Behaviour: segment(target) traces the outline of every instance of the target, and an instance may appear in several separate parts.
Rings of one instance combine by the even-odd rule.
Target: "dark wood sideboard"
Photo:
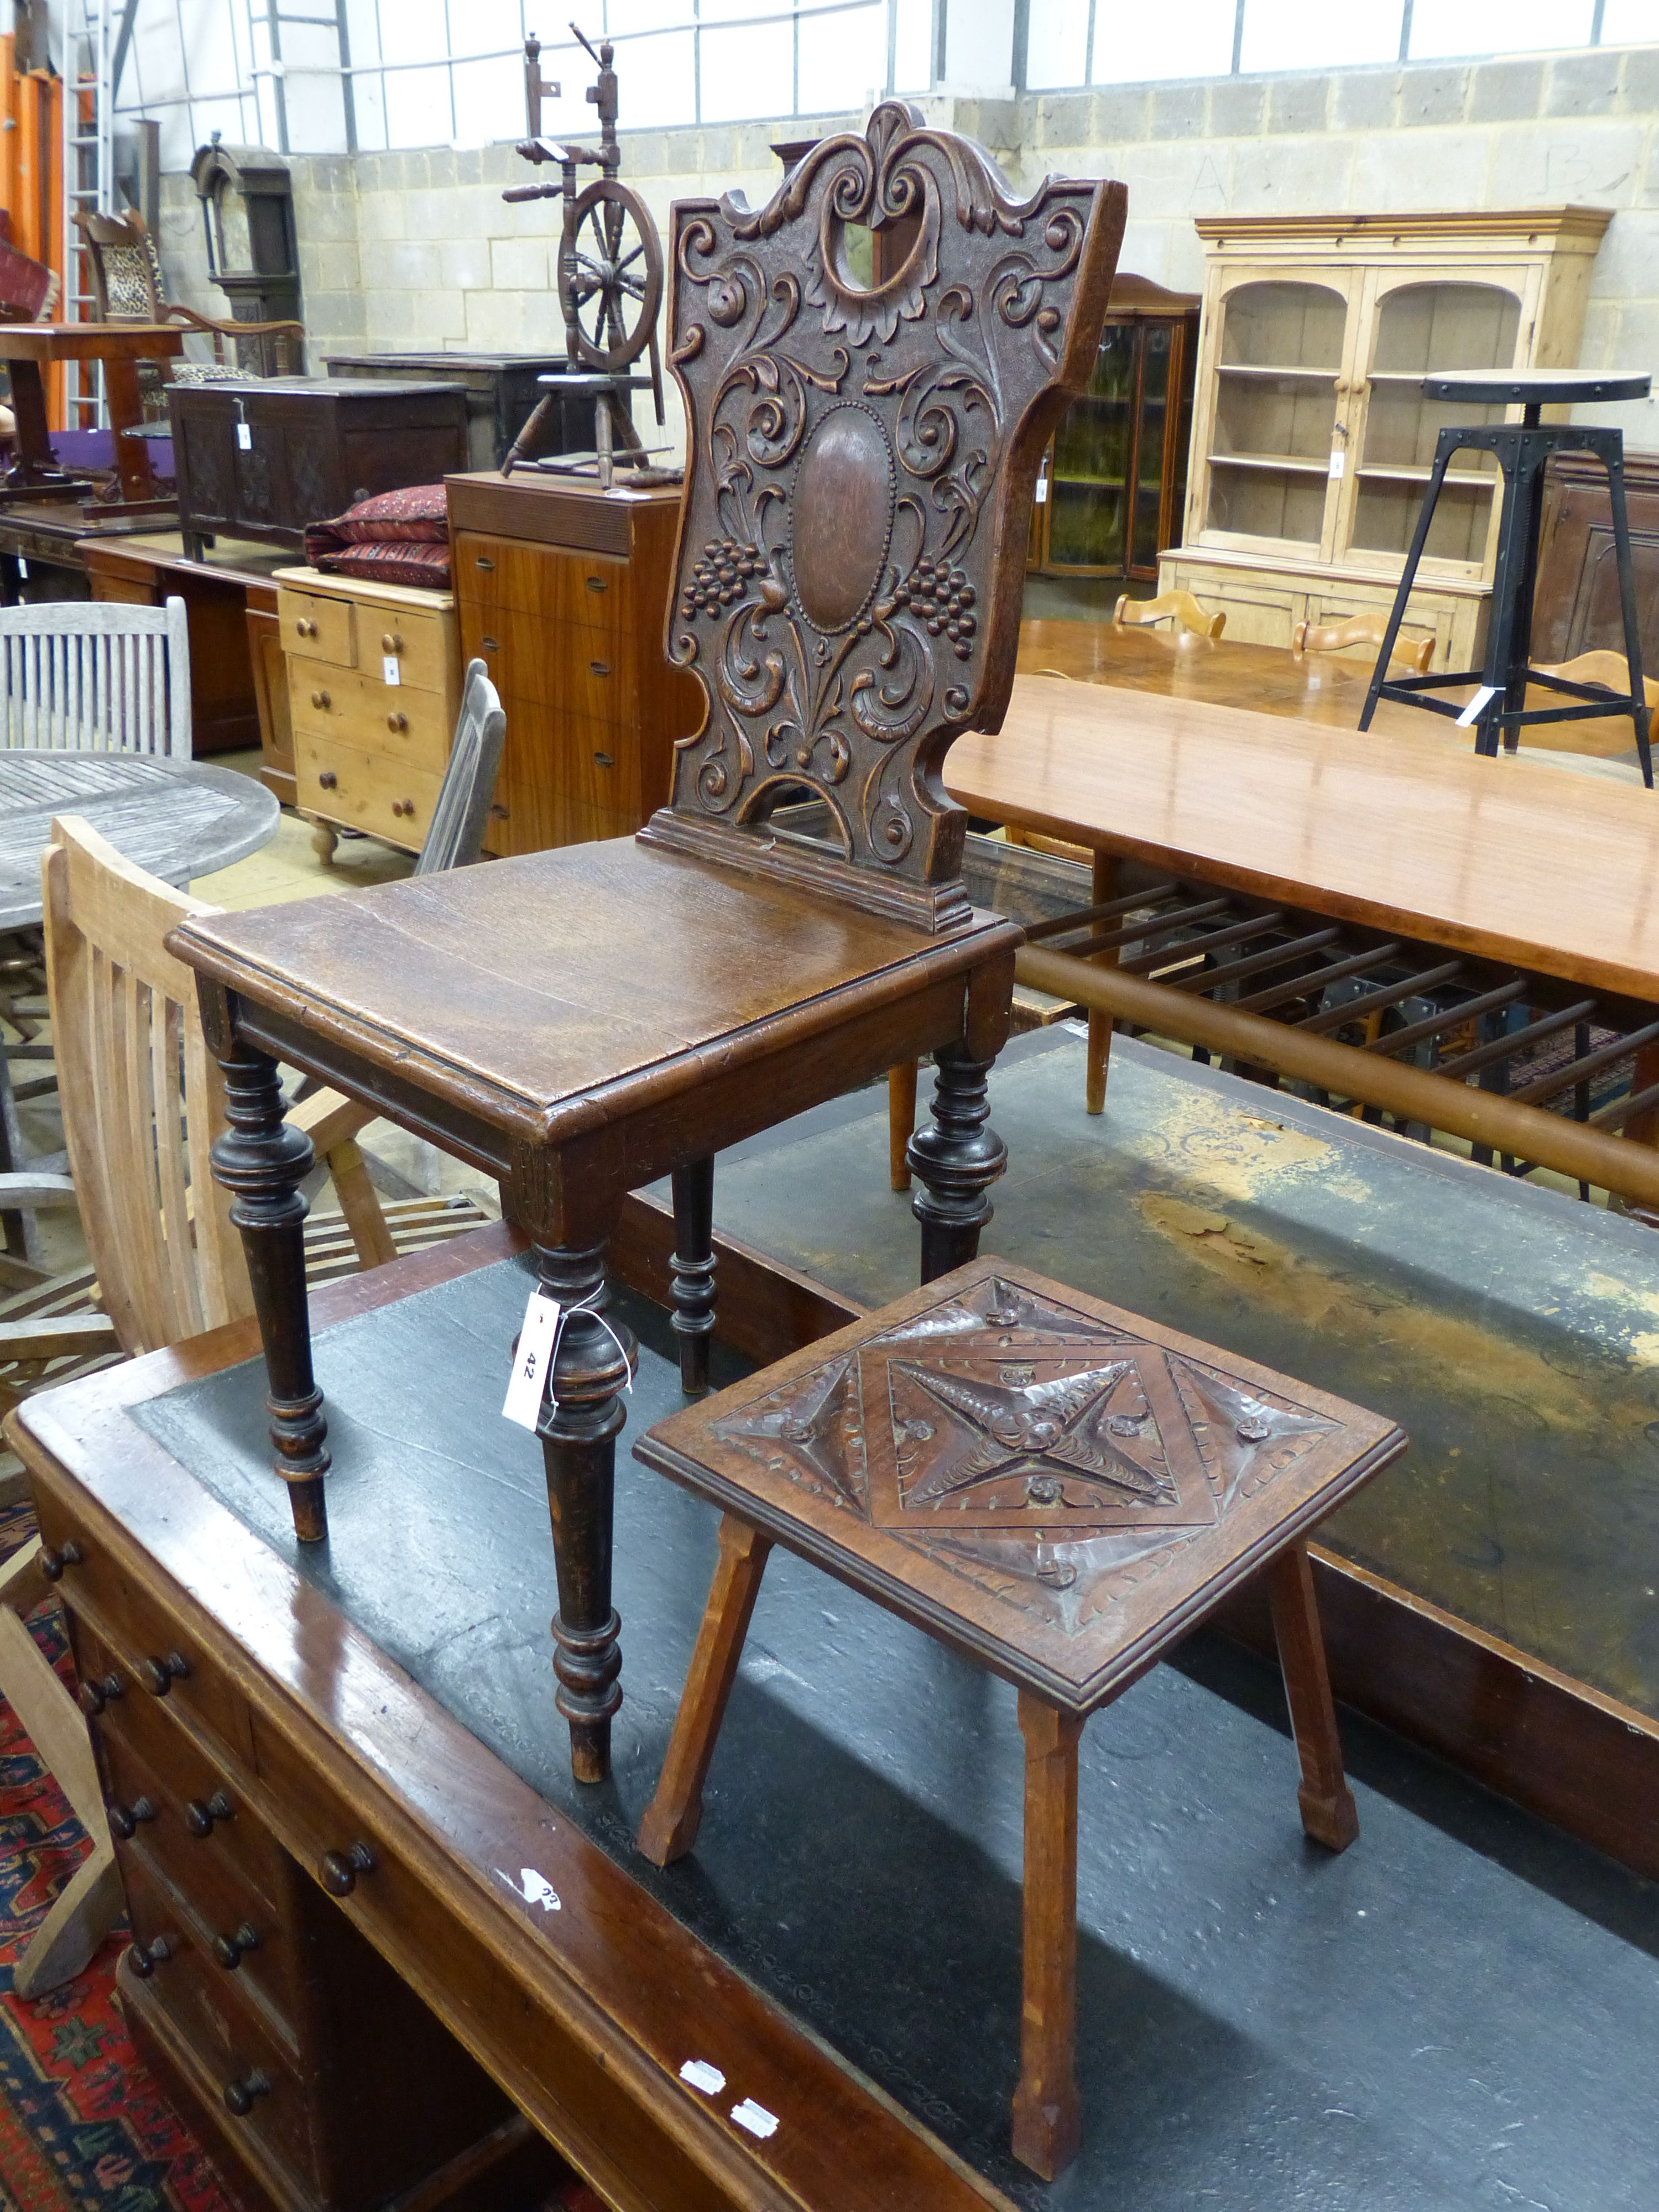
[[[1534,662],[1550,665],[1594,650],[1625,651],[1607,477],[1589,456],[1563,455],[1553,462],[1545,496],[1532,651]],[[1625,484],[1644,674],[1659,676],[1659,453],[1626,452]]]
[[[506,746],[486,847],[501,856],[634,833],[667,800],[675,739],[700,726],[704,700],[698,679],[665,659],[665,624],[681,495],[678,484],[607,493],[581,479],[485,471],[447,478],[462,662],[483,658],[507,712]]]
[[[301,551],[306,528],[378,493],[438,481],[448,471],[465,465],[468,454],[467,399],[459,384],[382,382],[295,377],[167,387],[180,523],[188,554],[199,556],[202,538],[224,534]]]

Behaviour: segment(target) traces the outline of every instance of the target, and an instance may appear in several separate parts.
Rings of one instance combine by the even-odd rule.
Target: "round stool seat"
[[[1649,372],[1543,370],[1511,372],[1465,370],[1425,375],[1422,388],[1428,398],[1483,404],[1541,405],[1618,401],[1647,397],[1652,384]]]

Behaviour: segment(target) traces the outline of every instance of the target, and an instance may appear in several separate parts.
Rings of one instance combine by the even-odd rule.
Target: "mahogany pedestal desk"
[[[939,1067],[932,1124],[910,1140],[925,1279],[973,1258],[1006,1150],[988,1125],[986,1074],[1008,1030],[1017,927],[971,908],[960,878],[965,817],[944,794],[937,764],[963,727],[1000,720],[1013,680],[1024,531],[1037,459],[1054,419],[1090,374],[1124,218],[1121,186],[1051,181],[1018,204],[981,150],[887,101],[860,135],[825,139],[759,211],[729,198],[676,206],[671,356],[687,404],[688,462],[669,657],[704,684],[707,718],[677,744],[672,801],[636,839],[579,844],[361,894],[187,921],[169,942],[200,973],[207,1036],[226,1071],[229,1131],[214,1152],[245,1239],[269,1364],[273,1449],[303,1538],[325,1535],[325,1430],[307,1328],[300,1183],[312,1148],[284,1125],[276,1061],[301,1066],[500,1178],[561,1319],[539,1415],[559,1578],[555,1666],[578,1777],[605,1778],[621,1661],[611,1595],[612,1459],[635,1346],[605,1316],[605,1251],[626,1193],[672,1172],[678,1220],[673,1303],[687,1388],[704,1389],[714,1309],[712,1182],[714,1152],[926,1053]],[[889,209],[925,216],[890,276],[867,292],[820,250],[839,221],[889,222]],[[770,829],[769,811],[805,787],[826,803],[836,832],[827,849]],[[971,332],[957,308],[979,301]]]

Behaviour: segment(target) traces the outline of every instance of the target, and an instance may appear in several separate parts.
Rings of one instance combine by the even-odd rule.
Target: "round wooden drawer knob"
[[[82,1563],[83,1554],[78,1544],[71,1540],[65,1543],[60,1551],[44,1547],[39,1557],[40,1570],[48,1581],[55,1583],[60,1580],[66,1568]]]
[[[126,1954],[127,1963],[131,1972],[139,1978],[149,1978],[158,1964],[164,1962],[173,1955],[173,1946],[169,1939],[164,1936],[155,1938],[148,1946],[137,1941],[130,1947]]]
[[[319,785],[325,789],[331,790],[337,787],[337,777],[335,771],[325,770],[319,775]]]
[[[156,1816],[156,1808],[147,1796],[140,1796],[130,1808],[113,1803],[107,1809],[109,1825],[117,1836],[125,1840],[131,1839],[139,1824],[153,1821]]]
[[[380,642],[382,652],[387,654],[398,654],[404,650],[404,641],[400,635],[394,632],[383,633]]]
[[[314,620],[301,618],[296,621],[296,632],[302,638],[315,638],[319,634],[318,625]]]
[[[118,1677],[112,1672],[100,1680],[88,1680],[81,1685],[76,1696],[82,1710],[88,1715],[101,1713],[108,1702],[118,1698],[123,1693],[123,1686]]]
[[[156,1698],[164,1698],[169,1694],[174,1680],[187,1678],[191,1672],[190,1665],[181,1654],[175,1650],[163,1658],[147,1657],[140,1665],[139,1673],[145,1687]]]
[[[325,709],[331,705],[331,695],[325,690],[319,690],[312,692],[310,696],[310,703],[314,708]]]
[[[408,730],[408,717],[403,713],[390,713],[386,717],[386,724],[389,730],[394,732],[399,732]]]
[[[225,2085],[222,2094],[225,2106],[234,2117],[246,2117],[251,2112],[256,2098],[270,2094],[271,2083],[263,2069],[254,2069],[241,2081],[234,2081]]]
[[[346,1852],[331,1851],[324,1854],[319,1863],[319,1876],[323,1887],[332,1895],[342,1898],[350,1895],[356,1888],[359,1875],[373,1872],[375,1862],[367,1845],[358,1842]]]
[[[193,1800],[187,1802],[185,1811],[185,1825],[191,1836],[204,1839],[211,1834],[216,1823],[230,1820],[234,1814],[234,1808],[227,1795],[222,1790],[205,1801]]]
[[[258,1948],[258,1932],[245,1920],[232,1934],[215,1936],[210,1947],[216,1964],[227,1972],[237,1970],[245,1954]]]
[[[392,811],[394,817],[407,817],[412,818],[416,810],[413,800],[404,799],[392,802]]]

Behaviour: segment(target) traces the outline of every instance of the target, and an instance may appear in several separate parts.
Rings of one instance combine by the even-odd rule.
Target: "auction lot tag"
[[[502,1411],[503,1417],[534,1431],[553,1358],[561,1307],[538,1290],[530,1292]]]

